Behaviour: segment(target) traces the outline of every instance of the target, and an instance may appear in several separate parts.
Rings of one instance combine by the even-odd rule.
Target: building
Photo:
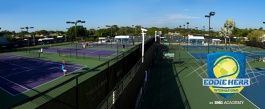
[[[114,41],[117,42],[118,41],[120,43],[130,43],[132,40],[132,36],[128,35],[118,35],[120,36],[115,36]]]

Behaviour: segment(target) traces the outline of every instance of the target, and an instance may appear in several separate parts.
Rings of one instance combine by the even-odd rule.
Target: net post
[[[99,55],[99,62],[100,60],[100,53]]]
[[[60,51],[58,49],[57,52],[59,55],[60,58]]]

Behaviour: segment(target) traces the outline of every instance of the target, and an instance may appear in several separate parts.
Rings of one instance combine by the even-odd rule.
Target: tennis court
[[[32,58],[25,57],[16,55],[6,54],[4,55],[0,55],[0,87],[8,93],[14,96],[30,90],[57,79],[63,75],[62,71],[61,70],[61,63],[57,62],[50,61]],[[66,63],[66,66],[68,74],[72,74],[71,73],[84,67],[84,66]]]
[[[265,103],[264,105],[265,98],[262,96],[260,95],[263,95],[265,91],[265,85],[264,87],[265,81],[265,68],[253,68],[251,67],[252,63],[247,63],[247,65],[249,69],[247,70],[246,71],[245,77],[250,78],[251,80],[251,85],[247,87],[246,86],[242,92],[241,91],[242,96],[246,98],[254,105],[255,105],[260,108],[263,109],[265,108]],[[251,62],[248,60],[252,58],[258,58],[256,57],[261,56],[263,59],[265,56],[265,52],[241,52],[245,54],[247,54],[246,55],[247,62]],[[189,54],[198,61],[206,61],[207,55],[209,53],[203,52],[199,52],[195,53],[193,52]]]
[[[265,52],[249,52],[241,51],[243,52],[239,51],[237,52],[242,53],[244,53],[246,56],[247,61],[257,60],[259,57],[264,58],[265,56]],[[190,55],[198,61],[206,61],[207,57],[207,54],[209,53],[205,52],[189,52]]]
[[[117,53],[117,50],[104,50],[88,49],[83,49],[67,48],[46,48],[48,49],[43,49],[43,52],[60,53],[58,54],[75,54],[79,55],[92,56],[98,56],[100,55],[102,57],[108,57],[112,55]]]
[[[245,87],[241,93],[243,95],[258,107],[261,109],[265,109],[265,105],[264,103],[265,99],[263,95],[264,95],[265,89],[265,85],[264,87],[265,81],[265,68],[259,69],[261,68],[253,68],[255,69],[247,70],[246,71],[246,77],[250,78],[251,80],[251,85],[247,87]]]
[[[241,46],[231,45],[232,46],[226,45],[209,45],[209,50],[219,50],[223,51],[223,50],[227,51],[228,50],[229,52],[230,48],[234,50],[251,50],[255,48],[245,46]],[[206,45],[182,45],[180,46],[181,48],[187,50],[185,49],[192,50],[208,50],[208,46]]]
[[[134,44],[124,43],[120,43],[118,44],[115,42],[111,43],[96,43],[90,44],[90,46],[95,47],[101,47],[112,48],[110,47],[116,48],[118,46],[120,48],[122,48],[124,44],[125,47],[132,47],[133,45]],[[78,45],[81,46],[81,44]]]

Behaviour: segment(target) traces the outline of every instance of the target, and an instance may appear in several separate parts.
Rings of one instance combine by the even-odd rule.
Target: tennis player
[[[67,71],[65,67],[67,67],[65,65],[65,61],[63,57],[62,66],[62,68],[61,66],[64,76],[67,74]]]

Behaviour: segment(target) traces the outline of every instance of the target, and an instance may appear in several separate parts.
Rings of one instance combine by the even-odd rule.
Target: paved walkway
[[[159,45],[154,65],[150,72],[146,88],[144,91],[142,99],[141,98],[139,109],[181,109],[185,108],[184,105],[179,89],[179,86],[177,82],[177,76],[171,64],[172,60],[168,59],[167,59],[163,56],[163,52],[168,52],[168,48],[166,46],[160,45]]]

